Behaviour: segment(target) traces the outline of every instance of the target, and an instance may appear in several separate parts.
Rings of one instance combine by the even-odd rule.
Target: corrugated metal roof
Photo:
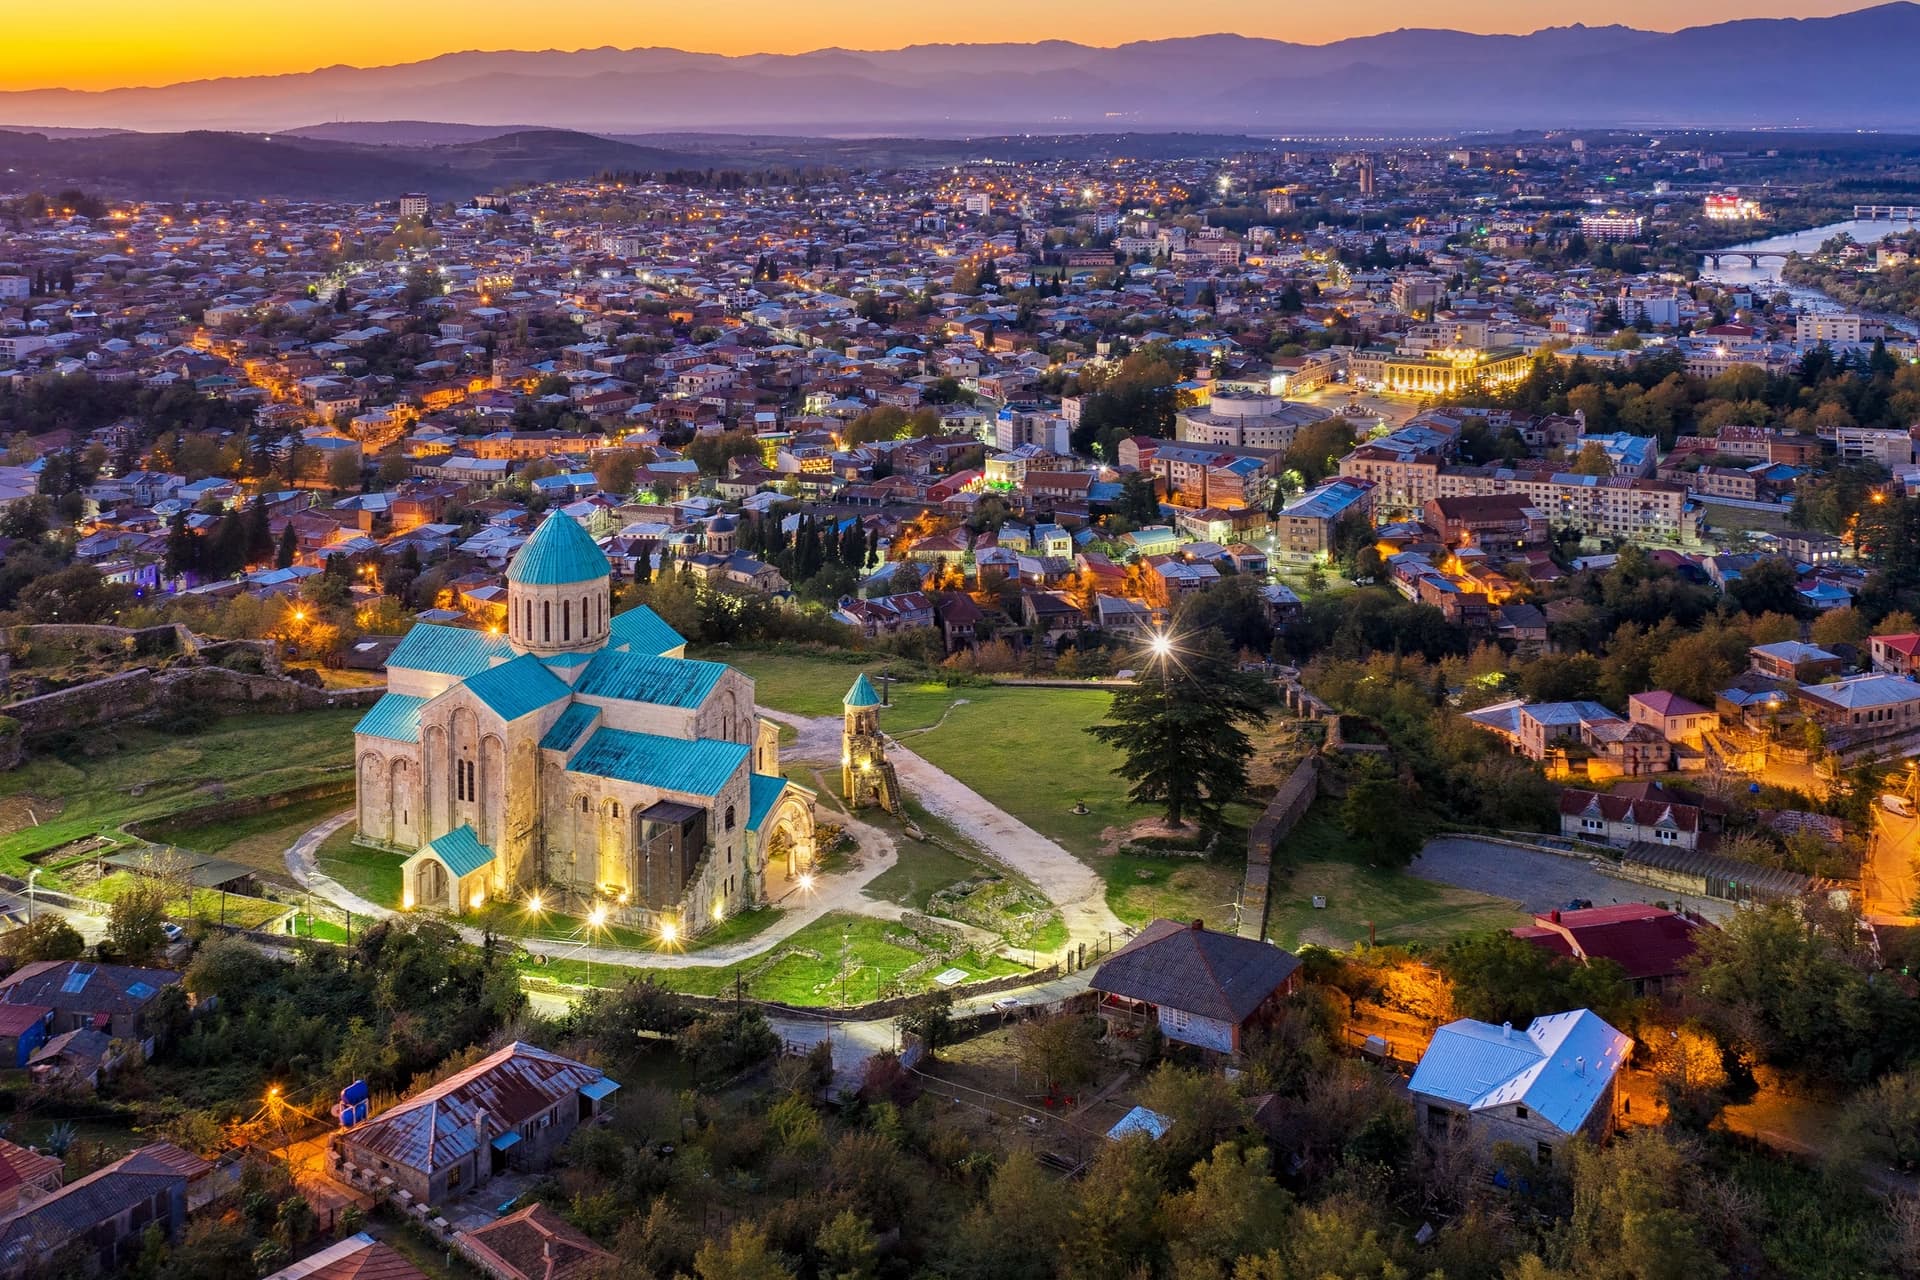
[[[605,554],[580,524],[560,511],[554,511],[540,526],[514,556],[506,571],[509,582],[530,585],[551,585],[587,582],[610,576],[610,564]]]
[[[340,1136],[344,1143],[429,1174],[467,1157],[495,1135],[516,1128],[564,1098],[605,1077],[600,1070],[518,1041]]]
[[[614,616],[609,625],[612,643],[623,646],[634,652],[662,656],[685,647],[686,641],[647,606],[641,605],[624,611]]]
[[[1409,1085],[1412,1092],[1455,1102],[1473,1111],[1521,1103],[1564,1133],[1576,1132],[1585,1122],[1630,1051],[1633,1041],[1585,1009],[1536,1018],[1524,1032],[1465,1018],[1437,1030]]]
[[[602,650],[575,681],[574,690],[581,695],[691,709],[699,707],[728,668],[725,664],[691,659],[658,657],[642,653]]]
[[[667,790],[710,797],[718,794],[748,758],[749,748],[742,744],[709,739],[688,740],[602,727],[595,731],[568,766],[570,773],[620,780]]]
[[[758,832],[766,818],[792,784],[786,778],[755,773],[749,777],[750,793],[749,816],[746,829],[751,832]]]
[[[420,713],[427,699],[388,692],[372,705],[355,726],[355,733],[401,742],[418,742],[420,734]]]
[[[463,825],[436,839],[421,849],[420,854],[430,854],[442,862],[457,879],[479,870],[494,861],[495,852],[480,842],[471,825]]]
[[[600,709],[586,704],[574,703],[565,709],[543,737],[539,745],[543,749],[563,751],[569,750],[587,728],[591,726],[600,714]]]
[[[478,675],[496,663],[512,659],[516,653],[505,638],[470,629],[418,622],[407,634],[389,657],[388,668],[427,671],[462,678]]]
[[[525,655],[469,678],[460,686],[476,695],[492,711],[506,721],[512,721],[569,695],[568,685],[556,676],[536,657]]]

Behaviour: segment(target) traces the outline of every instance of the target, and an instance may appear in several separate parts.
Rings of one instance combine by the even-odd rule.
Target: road
[[[1449,836],[1430,841],[1408,870],[1415,877],[1518,901],[1527,911],[1544,912],[1576,899],[1587,899],[1599,906],[1656,900],[1675,903],[1679,896],[1672,891],[1608,875],[1586,860],[1464,837]],[[1718,922],[1730,917],[1736,908],[1732,903],[1704,897],[1688,897],[1682,905]]]
[[[1916,875],[1916,858],[1920,856],[1920,818],[1903,817],[1892,813],[1876,802],[1872,809],[1874,826],[1862,875],[1863,913],[1873,923],[1913,924],[1913,906],[1920,893],[1920,875]]]

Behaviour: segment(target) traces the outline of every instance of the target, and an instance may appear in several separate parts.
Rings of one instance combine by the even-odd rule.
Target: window
[[[562,601],[562,642],[571,641],[571,601]]]
[[[589,797],[583,794],[579,798],[580,810],[583,814],[590,812],[590,802]]]
[[[551,616],[551,602],[543,600],[541,604],[542,622],[542,642],[550,642],[552,637]]]
[[[736,811],[734,806],[729,805],[725,811],[725,830],[731,831],[735,828],[736,822]]]
[[[1191,1017],[1186,1011],[1168,1007],[1162,1007],[1159,1011],[1163,1022],[1170,1028],[1176,1030],[1184,1030],[1190,1025]]]
[[[1553,1147],[1545,1142],[1538,1142],[1536,1146],[1536,1164],[1542,1168],[1551,1168],[1553,1164]]]
[[[1527,1120],[1529,1116],[1528,1108],[1524,1105],[1516,1105],[1515,1110],[1515,1118],[1521,1120]]]
[[[621,818],[621,805],[616,801],[611,803],[610,810],[610,816],[615,819]]]
[[[477,800],[477,783],[475,767],[472,761],[462,760],[456,762],[456,798],[463,801]]]

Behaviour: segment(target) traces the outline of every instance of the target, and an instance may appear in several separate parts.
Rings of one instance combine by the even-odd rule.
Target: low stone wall
[[[185,626],[177,623],[137,629],[107,625],[42,623],[18,625],[5,629],[4,639],[8,646],[41,642],[52,644],[102,643],[143,656],[175,653],[192,657],[198,650],[198,640]]]
[[[1291,832],[1319,794],[1320,784],[1320,766],[1316,757],[1309,756],[1285,779],[1249,832],[1247,866],[1239,909],[1239,932],[1243,937],[1264,938],[1268,920],[1273,855],[1278,846]]]

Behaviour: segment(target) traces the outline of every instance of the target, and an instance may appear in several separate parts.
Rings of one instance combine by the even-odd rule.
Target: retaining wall
[[[1242,937],[1264,938],[1267,929],[1273,855],[1280,842],[1288,836],[1319,793],[1320,767],[1317,757],[1309,756],[1285,779],[1249,832],[1247,868],[1240,901],[1239,932]]]

